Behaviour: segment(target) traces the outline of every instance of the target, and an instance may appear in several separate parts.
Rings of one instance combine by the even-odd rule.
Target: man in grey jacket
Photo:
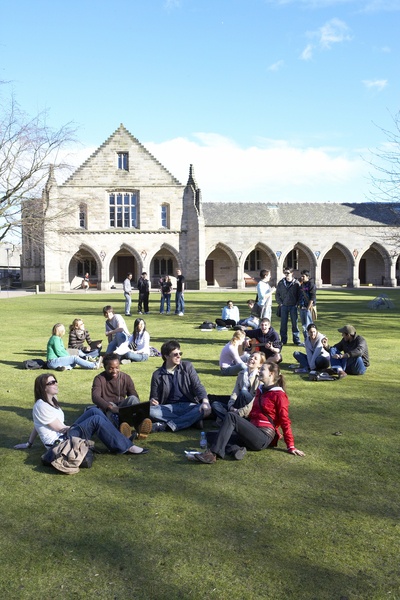
[[[150,400],[150,417],[154,422],[152,431],[164,431],[168,430],[175,431],[187,428],[196,423],[200,422],[211,413],[211,409],[206,390],[202,384],[192,364],[188,361],[181,361],[182,354],[179,342],[175,340],[171,340],[162,344],[161,351],[163,365],[153,373],[151,381]]]

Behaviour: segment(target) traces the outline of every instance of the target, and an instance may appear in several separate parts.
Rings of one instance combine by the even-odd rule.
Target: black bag
[[[280,318],[281,318],[281,307],[282,306],[278,305],[276,311],[276,316]]]
[[[34,370],[39,369],[43,369],[47,368],[47,362],[41,359],[28,359],[30,360],[23,361],[23,368],[25,369]]]
[[[202,330],[209,330],[213,329],[214,325],[212,322],[208,321],[204,321],[199,327]]]

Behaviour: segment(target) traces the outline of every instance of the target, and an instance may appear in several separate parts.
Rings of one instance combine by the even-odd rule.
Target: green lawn
[[[62,475],[40,466],[42,449],[38,440],[29,452],[12,450],[14,444],[27,440],[32,424],[33,382],[39,371],[21,370],[23,359],[43,357],[53,323],[63,322],[67,327],[75,317],[82,317],[94,340],[103,336],[102,306],[111,302],[117,312],[123,312],[123,294],[89,293],[29,296],[10,299],[0,297],[2,328],[0,457],[1,461],[0,597],[7,599],[126,599],[309,600],[400,600],[399,547],[399,383],[398,349],[400,290],[385,290],[396,306],[394,310],[370,311],[366,304],[379,293],[373,288],[354,290],[325,290],[318,293],[319,328],[332,342],[340,340],[337,328],[350,321],[368,341],[372,363],[365,376],[330,382],[311,382],[288,371],[294,348],[290,343],[283,352],[296,445],[307,453],[304,459],[276,450],[248,454],[242,462],[226,460],[211,466],[188,463],[182,451],[198,447],[198,430],[150,435],[145,444],[152,451],[144,457],[99,455],[92,468],[73,476]],[[175,337],[181,341],[185,359],[192,360],[209,393],[231,393],[235,379],[218,376],[218,352],[231,335],[226,331],[201,332],[197,326],[205,319],[215,320],[226,300],[232,298],[246,316],[246,302],[255,292],[187,293],[185,318],[158,314],[158,294],[152,293],[151,314],[146,317],[152,345],[159,348],[164,340]],[[70,425],[89,402],[93,372],[78,369],[56,374],[60,384],[60,399]],[[132,375],[142,400],[148,400],[151,372],[160,365],[160,359],[154,358],[145,363],[121,367]],[[277,317],[272,324],[279,329]],[[340,429],[342,436],[332,435]]]

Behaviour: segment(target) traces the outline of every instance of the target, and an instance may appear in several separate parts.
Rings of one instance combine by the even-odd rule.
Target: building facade
[[[243,289],[257,278],[261,268],[271,269],[273,280],[281,279],[284,266],[298,270],[309,269],[318,286],[329,285],[356,287],[365,284],[396,286],[399,254],[394,239],[399,228],[399,213],[396,204],[315,204],[221,203],[203,202],[191,165],[187,183],[183,186],[122,124],[62,185],[58,185],[51,170],[41,199],[24,205],[21,269],[24,285],[39,285],[44,291],[55,292],[78,288],[85,273],[89,273],[91,285],[105,291],[123,280],[132,271],[134,283],[143,271],[148,272],[153,286],[157,286],[160,276],[167,274],[174,275],[177,268],[182,269],[188,289],[205,289],[209,286]]]

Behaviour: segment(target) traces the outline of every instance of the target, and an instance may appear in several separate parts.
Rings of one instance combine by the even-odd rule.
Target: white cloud
[[[307,61],[312,59],[313,55],[313,48],[314,48],[312,44],[308,44],[304,49],[301,54],[300,57],[301,60]]]
[[[277,71],[281,69],[284,65],[284,61],[282,60],[280,60],[270,65],[267,69],[269,71]]]
[[[347,41],[351,41],[352,38],[349,27],[342,20],[335,18],[327,22],[316,31],[311,33],[312,36],[318,38],[318,42],[321,48],[330,49],[333,44],[340,43]]]
[[[387,86],[388,82],[387,80],[363,80],[363,82],[362,82],[367,89],[372,89],[377,91],[380,92]]]
[[[193,135],[193,139],[183,138],[176,138],[159,143],[149,142],[143,144],[177,180],[186,185],[189,173],[189,165],[193,164],[196,179],[202,192],[204,202],[228,201],[233,202],[319,202],[353,202],[365,200],[365,192],[367,163],[360,158],[358,151],[355,157],[349,157],[346,152],[339,148],[325,147],[302,147],[283,140],[259,139],[256,145],[245,148],[240,147],[235,141],[215,133],[202,132]],[[75,168],[82,164],[97,148],[90,147],[82,149],[78,149],[75,154],[69,153],[68,162]],[[72,173],[68,172],[63,177],[57,176],[59,184]]]
[[[353,6],[359,12],[388,12],[400,10],[400,0],[265,0],[269,4],[283,6],[297,4],[309,9],[324,9],[328,7],[349,5]]]

